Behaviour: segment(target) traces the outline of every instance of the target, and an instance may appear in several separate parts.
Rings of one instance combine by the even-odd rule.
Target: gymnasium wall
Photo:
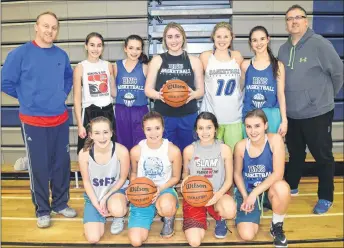
[[[302,5],[308,12],[310,26],[318,33],[329,39],[342,59],[344,59],[343,44],[344,40],[343,27],[343,3],[339,1],[240,1],[217,0],[160,1],[64,1],[1,1],[1,24],[2,28],[1,39],[1,64],[3,64],[9,51],[22,44],[34,38],[35,33],[33,28],[36,16],[43,11],[50,10],[56,13],[60,20],[61,27],[56,45],[67,51],[73,66],[86,58],[83,44],[87,34],[93,31],[97,31],[103,35],[106,41],[103,58],[113,62],[124,57],[123,48],[123,39],[131,34],[139,34],[145,39],[146,53],[152,55],[163,52],[161,41],[163,30],[166,24],[172,20],[182,24],[187,34],[188,40],[188,52],[196,55],[205,50],[212,49],[212,43],[209,38],[214,25],[220,21],[227,21],[231,23],[236,37],[234,41],[234,48],[242,53],[244,57],[249,58],[252,54],[247,43],[249,30],[254,26],[261,25],[266,27],[272,37],[271,45],[273,52],[277,54],[279,46],[285,42],[287,35],[285,28],[284,14],[288,7],[296,3]],[[2,93],[1,106],[1,146],[2,154],[1,163],[13,164],[17,158],[26,155],[20,129],[20,122],[18,116],[18,101]],[[333,128],[334,152],[343,152],[344,100],[343,88],[336,98],[335,117]],[[71,155],[72,162],[77,160],[76,152],[77,134],[73,112],[72,93],[67,101],[70,118],[70,133]]]

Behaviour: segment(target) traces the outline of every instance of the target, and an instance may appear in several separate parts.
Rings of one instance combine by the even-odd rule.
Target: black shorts
[[[101,116],[108,118],[111,121],[113,129],[112,141],[115,142],[116,140],[115,118],[114,114],[113,103],[101,108],[93,104],[86,108],[85,109],[83,121],[83,126],[86,128],[90,121],[95,118]],[[83,139],[81,139],[78,135],[78,145],[77,154],[84,146],[85,141],[87,137],[87,136]]]

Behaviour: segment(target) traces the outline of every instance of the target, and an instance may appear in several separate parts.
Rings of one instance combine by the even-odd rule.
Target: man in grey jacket
[[[286,70],[285,92],[288,121],[288,132],[286,138],[287,145],[290,157],[286,172],[286,181],[290,184],[292,196],[298,194],[298,185],[302,175],[302,168],[304,164],[306,154],[305,151],[307,145],[317,164],[319,181],[318,190],[318,201],[313,210],[314,214],[319,214],[326,213],[333,204],[333,198],[334,184],[333,180],[334,174],[334,160],[332,150],[332,139],[331,135],[332,123],[334,112],[334,98],[339,91],[343,84],[343,64],[330,41],[315,33],[308,26],[306,11],[300,5],[293,5],[286,11],[286,22],[287,30],[290,35],[288,41],[281,46],[279,50],[278,59],[284,63]]]

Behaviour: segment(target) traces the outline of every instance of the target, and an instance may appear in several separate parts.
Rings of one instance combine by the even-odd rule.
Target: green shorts
[[[230,146],[233,152],[236,144],[238,142],[243,139],[243,127],[242,122],[237,122],[239,123],[227,124],[220,124],[218,129],[217,132],[217,139],[224,141],[224,143]]]

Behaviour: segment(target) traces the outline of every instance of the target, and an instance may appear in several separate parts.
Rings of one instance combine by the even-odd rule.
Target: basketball
[[[162,89],[164,99],[165,103],[172,107],[179,107],[185,104],[189,96],[188,97],[189,91],[189,87],[184,81],[176,79],[177,80],[167,80]]]
[[[127,195],[128,199],[134,206],[139,207],[146,207],[152,204],[152,200],[154,195],[157,191],[157,189],[153,181],[148,178],[144,177],[138,177],[129,184],[127,191]]]
[[[211,182],[206,178],[202,176],[190,176],[184,183],[182,190],[182,193],[185,200],[188,203],[192,206],[197,207],[201,207],[206,205],[209,200],[213,197],[213,188]]]
[[[108,88],[107,83],[101,83],[99,86],[99,90],[102,94],[103,93],[107,92]]]

